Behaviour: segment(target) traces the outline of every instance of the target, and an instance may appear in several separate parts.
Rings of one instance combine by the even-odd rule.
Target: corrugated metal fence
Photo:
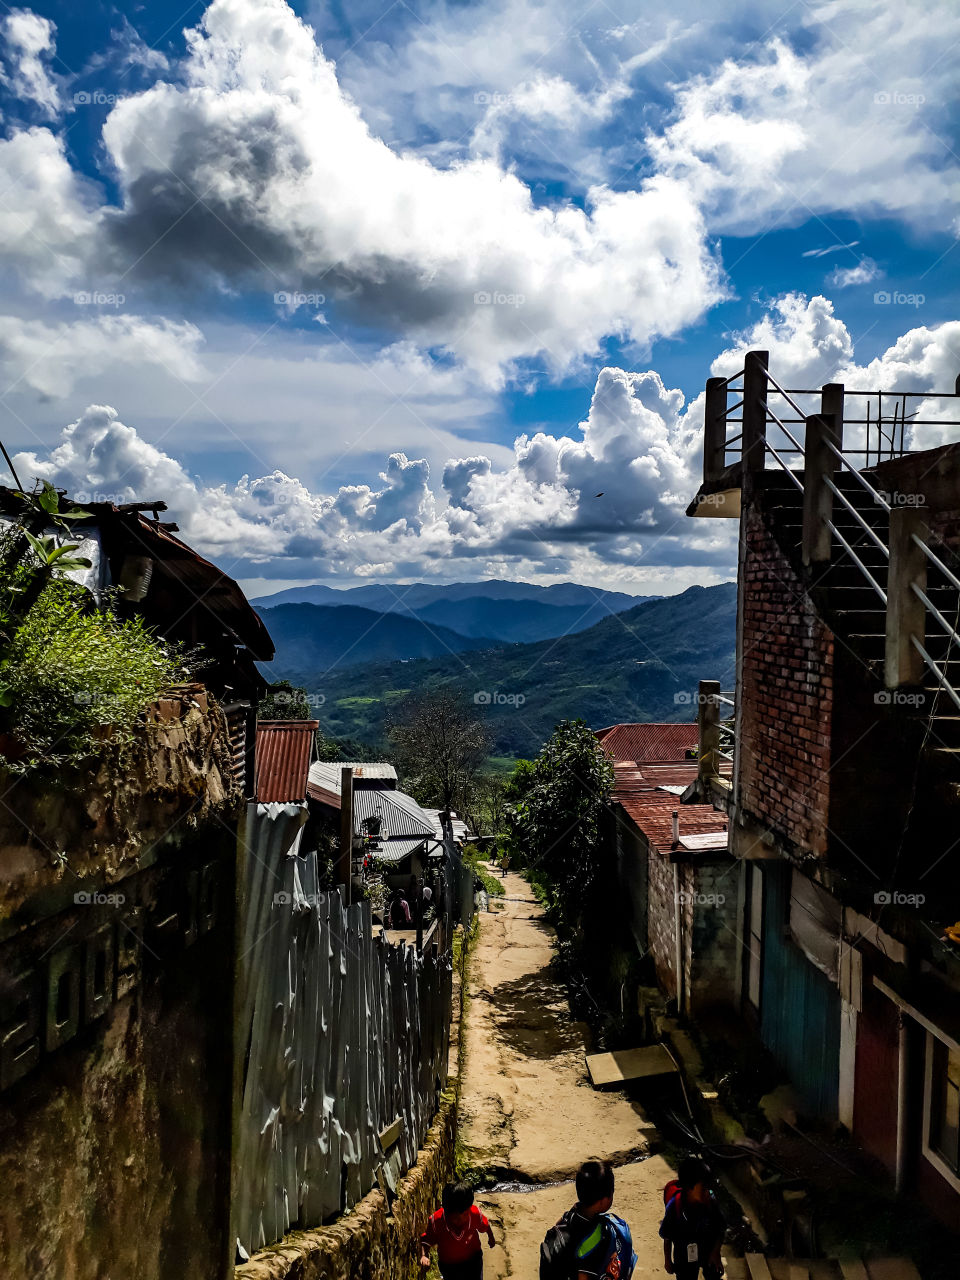
[[[249,1253],[281,1238],[293,1226],[316,1226],[350,1207],[374,1186],[380,1166],[390,1182],[413,1164],[435,1111],[446,1077],[452,979],[449,956],[419,958],[413,949],[372,938],[368,903],[345,907],[339,895],[318,893],[316,857],[298,855],[304,808],[291,804],[250,805],[246,835],[247,884],[242,932],[242,1043],[246,1043],[235,1190],[236,1235]],[[378,1136],[397,1119],[403,1120],[400,1136],[386,1162]]]

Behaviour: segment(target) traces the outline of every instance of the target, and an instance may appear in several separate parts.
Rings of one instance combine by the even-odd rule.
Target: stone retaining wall
[[[419,1274],[417,1241],[430,1213],[439,1206],[441,1189],[453,1176],[457,1107],[455,1091],[448,1091],[415,1165],[403,1178],[392,1206],[380,1190],[369,1193],[352,1211],[329,1226],[288,1235],[281,1243],[265,1250],[235,1270],[235,1280],[413,1280]]]

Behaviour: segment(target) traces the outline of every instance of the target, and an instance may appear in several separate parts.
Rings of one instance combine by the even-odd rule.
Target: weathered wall
[[[622,808],[616,807],[612,835],[615,842],[617,872],[624,905],[624,910],[635,945],[641,954],[645,954],[648,948],[648,857],[646,843]]]
[[[163,795],[156,811],[136,791],[136,777],[96,778],[79,798],[50,793],[46,821],[59,812],[78,815],[72,838],[55,846],[67,861],[53,860],[37,833],[0,848],[0,868],[20,870],[6,894],[0,926],[0,1270],[3,1276],[79,1280],[178,1280],[186,1274],[214,1280],[228,1269],[233,1047],[232,1016],[236,834],[215,775],[207,792],[196,780],[215,751],[216,722],[193,706],[184,725],[165,728],[166,741],[190,740],[176,760],[174,748],[144,780],[144,792]],[[206,816],[197,825],[168,819],[192,806]],[[134,844],[139,814],[154,841]],[[122,842],[97,837],[125,830]],[[31,792],[41,813],[42,793]]]
[[[655,967],[659,986],[668,998],[677,999],[675,896],[674,867],[666,857],[651,846],[648,855],[648,939],[650,951]]]
[[[417,1242],[431,1212],[438,1206],[443,1185],[452,1178],[456,1124],[456,1104],[452,1094],[447,1094],[416,1163],[400,1182],[396,1199],[390,1205],[380,1190],[369,1193],[351,1212],[329,1227],[294,1234],[235,1270],[236,1280],[412,1280],[419,1275]]]
[[[739,866],[728,860],[721,863],[689,865],[684,868],[683,890],[685,895],[683,909],[685,984],[690,1011],[700,1012],[707,1008],[735,1003],[737,987],[737,969],[740,963],[740,937],[742,933],[738,915],[738,888]]]
[[[743,619],[739,800],[742,810],[799,850],[821,855],[826,851],[830,781],[830,730],[833,695],[833,635],[819,618],[794,571],[768,531],[756,505],[745,514],[746,557],[740,600]]]
[[[63,886],[79,887],[87,875],[99,883],[111,883],[143,865],[155,846],[164,842],[171,831],[190,831],[224,811],[236,812],[241,798],[231,772],[230,744],[223,710],[200,689],[157,702],[131,744],[102,743],[92,769],[48,779],[37,773],[21,778],[0,767],[0,789],[5,801],[0,807],[0,921],[16,913],[28,896],[45,895],[52,903]],[[66,853],[66,867],[52,856]]]

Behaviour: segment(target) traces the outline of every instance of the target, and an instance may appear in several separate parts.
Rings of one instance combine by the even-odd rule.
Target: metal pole
[[[353,769],[345,766],[341,771],[341,813],[340,836],[340,855],[338,863],[338,879],[344,887],[345,905],[350,906],[352,893],[352,854],[353,832]]]

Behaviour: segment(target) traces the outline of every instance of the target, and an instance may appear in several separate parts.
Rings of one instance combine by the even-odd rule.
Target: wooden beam
[[[703,479],[706,484],[720,477],[725,467],[727,380],[723,378],[710,378],[706,381],[704,411],[703,457]]]
[[[749,1273],[752,1280],[773,1280],[765,1257],[761,1254],[747,1253],[745,1256]]]
[[[742,441],[744,478],[763,470],[765,466],[766,413],[768,383],[766,375],[769,357],[768,352],[759,350],[746,353],[743,380]]]

